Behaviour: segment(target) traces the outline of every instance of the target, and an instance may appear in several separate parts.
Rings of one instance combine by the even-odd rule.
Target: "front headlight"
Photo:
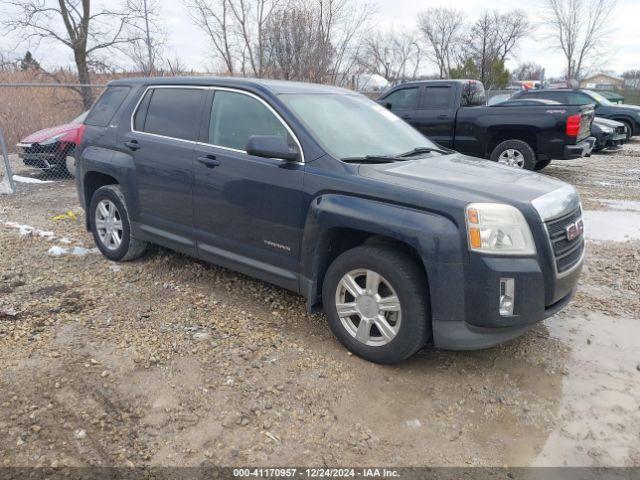
[[[61,133],[44,141],[39,143],[39,145],[44,146],[50,145],[55,143],[63,137],[64,137],[66,133]]]
[[[536,253],[535,244],[528,224],[520,210],[512,206],[504,204],[482,203],[473,203],[466,206],[466,220],[469,246],[470,250],[484,253],[504,255],[532,255]]]

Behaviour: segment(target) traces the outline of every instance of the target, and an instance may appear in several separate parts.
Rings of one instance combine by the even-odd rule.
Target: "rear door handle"
[[[141,148],[137,140],[132,140],[130,141],[124,142],[124,145],[130,149],[130,150],[135,151]]]
[[[437,118],[440,119],[447,119],[450,117],[447,115],[438,115]]]
[[[220,165],[220,161],[216,159],[215,155],[203,155],[205,156],[201,156],[197,157],[197,160],[208,168],[215,168],[215,167]]]

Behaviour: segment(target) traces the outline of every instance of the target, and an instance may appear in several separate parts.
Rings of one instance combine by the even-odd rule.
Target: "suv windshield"
[[[599,103],[601,105],[609,106],[613,105],[608,99],[596,92],[589,90],[584,90],[585,94],[586,93]]]
[[[280,97],[305,125],[324,149],[338,159],[372,156],[396,156],[423,147],[441,149],[416,130],[385,108],[361,95],[335,94],[285,94]]]

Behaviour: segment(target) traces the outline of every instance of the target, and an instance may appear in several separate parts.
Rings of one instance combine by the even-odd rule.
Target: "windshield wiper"
[[[360,157],[352,157],[342,158],[342,161],[349,163],[389,163],[402,160],[396,157],[383,155],[367,155]]]
[[[409,157],[422,154],[436,152],[434,153],[449,154],[453,152],[446,149],[441,149],[429,147],[417,147],[410,151],[401,154],[396,157],[402,158]]]

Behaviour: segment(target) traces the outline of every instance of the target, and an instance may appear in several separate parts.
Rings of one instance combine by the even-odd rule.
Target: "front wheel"
[[[345,252],[333,261],[326,274],[323,284],[323,306],[333,333],[350,351],[367,360],[382,364],[399,362],[411,356],[429,340],[431,334],[426,277],[416,260],[396,249],[380,246],[361,246]]]
[[[536,155],[530,145],[523,141],[519,140],[506,140],[497,145],[493,150],[491,154],[491,160],[512,167],[530,170],[534,170],[536,163]]]

